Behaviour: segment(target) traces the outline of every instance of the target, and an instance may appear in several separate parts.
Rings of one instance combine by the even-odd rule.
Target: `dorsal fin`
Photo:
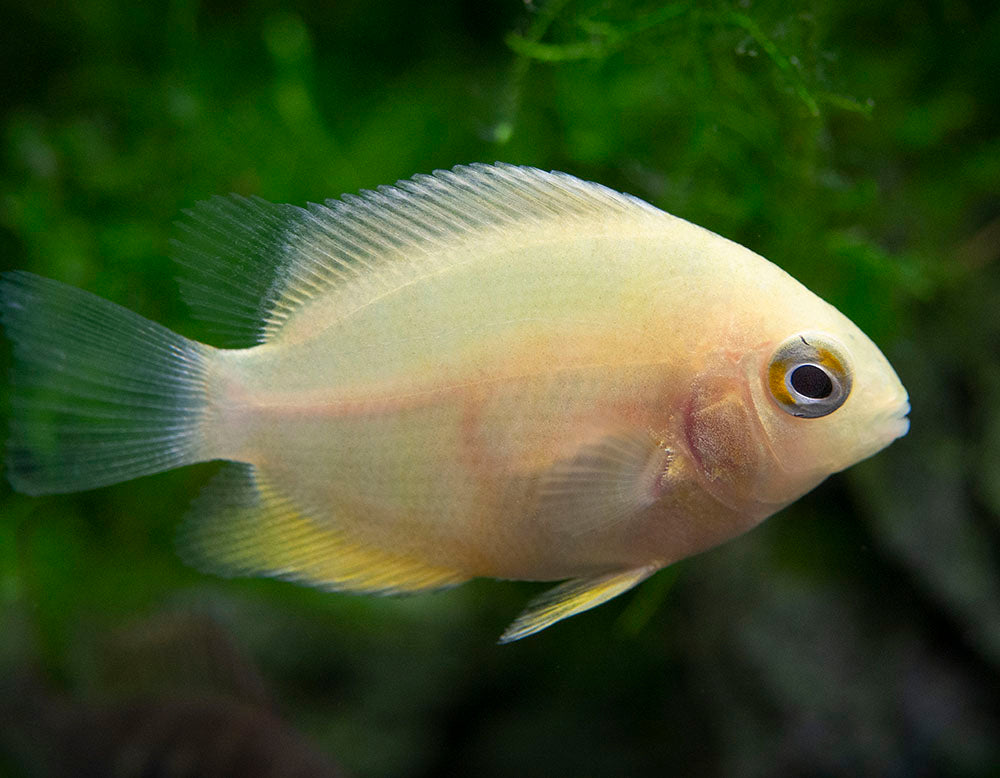
[[[475,164],[419,176],[396,184],[302,208],[234,196],[203,201],[187,212],[180,238],[174,242],[175,258],[189,270],[182,290],[197,316],[220,323],[245,346],[277,338],[287,321],[311,301],[335,290],[349,293],[341,302],[347,307],[360,304],[422,275],[470,258],[469,244],[477,240],[493,240],[497,246],[530,239],[530,230],[555,222],[560,225],[587,220],[596,224],[626,215],[664,218],[664,213],[639,199],[565,174],[499,163],[494,165]]]
[[[286,238],[307,215],[304,209],[289,205],[273,204],[261,199],[230,195],[199,202],[192,208],[184,211],[185,218],[177,223],[178,234],[171,242],[174,260],[182,266],[183,274],[179,280],[182,293],[197,318],[208,321],[230,346],[249,346],[263,341],[263,323],[272,306],[278,274],[288,255]]]

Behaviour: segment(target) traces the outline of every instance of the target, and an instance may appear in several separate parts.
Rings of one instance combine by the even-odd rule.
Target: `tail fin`
[[[0,276],[0,320],[14,348],[11,436],[7,447],[7,476],[14,488],[31,495],[61,493],[95,488],[202,460],[200,427],[207,405],[205,365],[212,349],[185,338],[122,307],[84,291],[19,270]]]

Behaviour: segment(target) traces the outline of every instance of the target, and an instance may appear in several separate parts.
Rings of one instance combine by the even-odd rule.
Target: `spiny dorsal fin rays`
[[[586,183],[568,175],[498,164],[462,166],[362,193],[308,207],[308,226],[289,241],[294,255],[288,266],[289,281],[278,295],[264,329],[266,341],[277,338],[290,317],[300,312],[309,302],[334,289],[343,294],[336,303],[346,311],[430,272],[439,271],[470,258],[470,252],[461,249],[475,239],[478,255],[489,252],[483,232],[496,232],[507,241],[525,240],[525,231],[551,220],[590,219],[595,225],[614,215],[629,212],[635,217],[665,214],[642,201],[595,184]],[[365,270],[344,283],[325,272],[330,263],[345,267],[361,265]],[[326,277],[330,283],[317,287],[313,280]],[[299,270],[310,269],[309,278],[301,278]]]
[[[634,569],[592,577],[573,579],[545,592],[530,602],[527,607],[500,637],[499,644],[509,643],[536,633],[559,621],[595,607],[631,589],[660,569],[660,565],[649,565]]]
[[[497,163],[493,165],[475,164],[433,173],[306,208],[272,204],[258,198],[218,197],[199,203],[187,212],[174,245],[175,257],[187,272],[181,288],[197,316],[220,324],[238,345],[251,345],[276,338],[287,321],[311,301],[335,290],[345,294],[343,305],[357,305],[428,273],[471,258],[464,246],[491,233],[507,242],[529,239],[531,230],[552,222],[587,219],[596,225],[621,216],[665,218],[661,211],[638,199],[568,175]]]

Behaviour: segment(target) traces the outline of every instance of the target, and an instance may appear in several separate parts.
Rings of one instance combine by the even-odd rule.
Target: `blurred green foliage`
[[[463,162],[501,160],[570,172],[634,194],[763,253],[852,317],[885,349],[912,395],[912,432],[885,452],[829,482],[746,537],[662,573],[635,593],[516,645],[498,648],[493,641],[536,586],[480,582],[440,595],[394,600],[330,595],[269,581],[219,581],[184,568],[172,552],[173,531],[187,503],[214,470],[208,464],[79,495],[30,499],[0,486],[0,679],[33,669],[75,700],[95,693],[103,635],[163,611],[210,612],[259,667],[284,719],[353,775],[760,774],[995,775],[1000,756],[1000,239],[1000,14],[994,4],[962,2],[549,0],[545,2],[309,2],[17,2],[5,0],[1,17],[0,262],[84,287],[194,337],[211,338],[180,304],[166,248],[173,219],[196,200],[231,191],[302,204]],[[32,769],[0,749],[0,773]]]

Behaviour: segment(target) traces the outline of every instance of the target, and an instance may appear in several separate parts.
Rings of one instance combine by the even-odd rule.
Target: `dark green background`
[[[0,20],[0,267],[27,269],[83,287],[194,337],[211,337],[181,303],[167,249],[173,219],[193,201],[232,191],[300,205],[463,162],[500,160],[565,171],[627,191],[748,246],[776,262],[858,322],[887,353],[911,394],[913,431],[886,451],[828,482],[745,537],[667,570],[628,595],[520,643],[498,648],[493,641],[539,586],[482,581],[442,594],[406,599],[369,599],[316,592],[273,581],[222,581],[186,569],[171,550],[176,522],[215,468],[209,464],[78,495],[31,499],[0,488],[0,688],[32,689],[15,695],[44,722],[49,711],[124,706],[131,692],[124,669],[149,657],[108,659],[108,647],[179,614],[208,614],[261,677],[276,715],[352,775],[998,775],[1000,756],[1000,16],[993,3],[887,1],[651,3],[580,0],[537,2],[203,2],[6,2]],[[66,742],[43,743],[50,730],[9,709],[0,739],[0,772],[35,775]],[[163,648],[151,688],[169,698],[175,672],[200,651],[195,640]],[[217,671],[188,674],[218,693]]]

